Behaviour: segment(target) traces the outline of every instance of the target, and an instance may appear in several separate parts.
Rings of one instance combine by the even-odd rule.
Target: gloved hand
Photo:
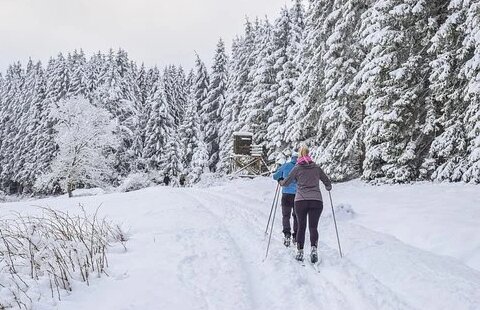
[[[332,189],[332,185],[331,185],[327,187],[326,185],[326,190],[329,191],[333,190]]]
[[[277,180],[278,183],[282,183],[280,182],[284,180],[284,179],[285,178],[281,177]]]

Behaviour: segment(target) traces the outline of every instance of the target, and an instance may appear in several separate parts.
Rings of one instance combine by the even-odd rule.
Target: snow
[[[253,133],[249,132],[235,131],[237,132],[233,132],[233,135],[236,136],[253,136]]]
[[[79,202],[92,214],[100,204],[100,212],[129,230],[128,252],[113,248],[109,254],[109,276],[93,280],[90,286],[76,282],[72,293],[63,295],[62,301],[54,303],[48,299],[48,291],[44,291],[44,298],[36,304],[35,309],[309,309],[480,309],[480,229],[477,222],[480,217],[480,197],[476,185],[420,183],[412,185],[392,185],[372,186],[359,181],[335,184],[332,193],[344,258],[339,258],[328,196],[324,191],[325,203],[319,229],[320,236],[319,253],[323,259],[319,274],[308,263],[304,268],[293,260],[293,252],[282,245],[280,212],[277,213],[269,256],[264,262],[266,243],[264,232],[276,184],[268,178],[226,180],[210,176],[200,187],[178,188],[159,186],[131,192],[67,198],[63,196],[34,201],[0,203],[0,217],[17,210],[25,214],[36,212],[34,205],[76,212]]]
[[[89,196],[102,195],[106,193],[107,191],[104,189],[100,188],[96,187],[98,188],[81,189],[77,189],[72,192],[73,197]]]
[[[138,190],[147,187],[151,186],[153,184],[150,179],[148,175],[149,174],[143,173],[138,172],[136,173],[132,173],[127,176],[123,181],[121,185],[119,186],[118,191],[122,192],[126,192]]]

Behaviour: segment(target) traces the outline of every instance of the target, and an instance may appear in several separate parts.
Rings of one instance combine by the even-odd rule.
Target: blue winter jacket
[[[292,157],[291,161],[288,162],[282,165],[273,175],[273,179],[278,181],[281,178],[286,179],[290,173],[293,168],[295,167],[297,159],[296,157]],[[296,182],[292,182],[290,185],[283,187],[282,192],[285,194],[296,194],[297,189],[297,185]]]

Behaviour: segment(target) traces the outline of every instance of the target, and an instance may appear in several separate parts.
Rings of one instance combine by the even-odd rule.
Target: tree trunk
[[[72,196],[73,187],[71,183],[69,182],[67,185],[67,189],[68,197],[71,198]]]

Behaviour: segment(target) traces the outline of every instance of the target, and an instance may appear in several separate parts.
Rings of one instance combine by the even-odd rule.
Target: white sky
[[[25,64],[29,57],[46,62],[50,56],[56,56],[60,51],[66,52],[81,48],[89,55],[97,50],[106,51],[111,47],[116,48],[121,47],[127,50],[131,59],[151,65],[181,64],[188,68],[192,66],[195,49],[206,63],[210,64],[217,41],[221,37],[226,41],[228,48],[235,34],[242,34],[246,15],[253,20],[255,16],[263,17],[267,14],[271,19],[277,15],[281,7],[286,4],[290,5],[290,0],[0,0],[0,72],[4,72],[8,65],[15,61],[20,61]]]

